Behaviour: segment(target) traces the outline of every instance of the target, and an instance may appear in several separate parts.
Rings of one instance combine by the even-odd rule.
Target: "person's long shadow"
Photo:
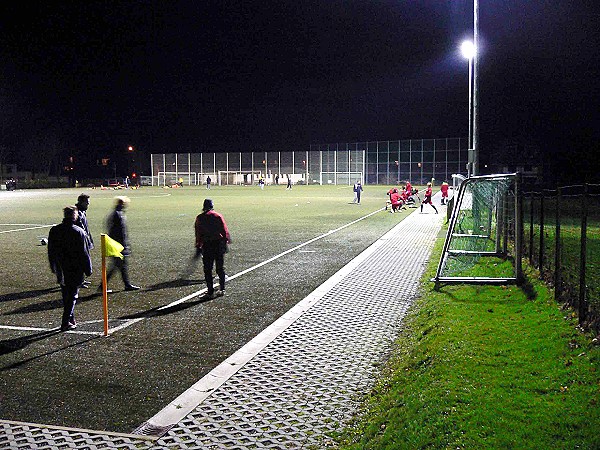
[[[10,353],[20,350],[26,347],[32,343],[55,335],[61,332],[58,328],[54,330],[47,330],[37,333],[26,336],[10,339],[0,341],[0,355],[4,355]]]
[[[168,281],[155,284],[144,288],[144,290],[149,292],[164,289],[189,286],[190,285],[200,283],[200,280],[186,279],[177,279]]]
[[[62,300],[59,298],[29,305],[26,305],[1,314],[4,315],[10,315],[31,313],[47,311],[62,308]],[[87,295],[81,295],[83,290],[80,290],[80,295],[77,301],[77,305],[93,299],[101,295],[101,293],[96,292],[92,292]]]
[[[44,357],[49,356],[67,349],[78,346],[83,345],[92,340],[100,338],[102,336],[92,336],[74,343],[39,355],[28,358],[0,368],[0,372],[18,368],[28,363]],[[22,338],[18,338],[0,342],[1,343],[9,341],[15,341],[21,339],[25,339],[25,345],[23,345],[19,348],[15,348],[7,352],[8,353],[16,351],[34,342],[54,335],[61,332],[58,330],[49,330],[44,332]]]
[[[24,299],[33,298],[45,295],[54,292],[60,291],[60,287],[53,287],[51,288],[41,289],[19,292],[12,293],[0,296],[0,302],[5,302]]]
[[[213,299],[201,297],[197,300],[189,302],[181,303],[176,305],[165,307],[167,306],[161,306],[157,307],[144,311],[139,312],[124,316],[119,317],[119,319],[126,320],[130,319],[147,318],[158,317],[171,314],[188,309],[201,304],[211,301]]]

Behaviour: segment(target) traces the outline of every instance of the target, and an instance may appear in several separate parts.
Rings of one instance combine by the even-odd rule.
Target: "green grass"
[[[338,437],[343,449],[493,449],[508,448],[531,449],[600,449],[600,379],[598,371],[600,363],[600,347],[592,345],[590,336],[578,332],[572,313],[561,310],[554,301],[552,293],[529,272],[530,282],[523,288],[512,286],[495,286],[445,285],[436,293],[431,282],[425,282],[422,293],[409,315],[379,382],[365,401],[364,414]],[[432,262],[424,279],[432,277],[435,269]],[[432,260],[442,251],[439,242]]]
[[[199,188],[168,189],[146,188],[130,191],[84,190],[92,196],[88,217],[96,245],[93,254],[94,273],[91,278],[93,288],[100,284],[99,237],[117,194],[128,194],[132,199],[127,214],[133,250],[130,263],[131,281],[144,287],[140,292],[125,292],[119,276],[114,276],[109,285],[116,291],[108,297],[111,326],[116,326],[135,316],[145,319],[106,338],[92,335],[42,331],[59,326],[62,311],[58,287],[48,267],[46,246],[40,246],[38,237],[47,236],[48,228],[25,230],[25,224],[51,224],[61,221],[62,207],[75,202],[80,189],[3,192],[0,198],[1,232],[19,228],[24,231],[0,233],[0,325],[37,328],[41,331],[0,328],[0,419],[104,430],[130,432],[263,330],[401,220],[406,215],[380,212],[335,233],[327,233],[383,207],[388,188],[366,186],[361,205],[349,204],[354,196],[350,186],[296,186],[289,192],[282,186],[261,190],[255,187]],[[226,296],[206,303],[194,298],[156,315],[155,309],[205,288],[199,267],[190,282],[180,280],[180,274],[194,250],[193,222],[207,196],[214,200],[216,209],[226,217],[233,241],[224,266],[231,276],[324,233],[326,237],[229,282]],[[81,291],[76,310],[79,331],[102,331],[102,315],[101,296],[93,289]]]
[[[561,243],[561,268],[562,280],[571,293],[567,293],[563,300],[571,304],[577,304],[577,298],[570,298],[578,296],[581,252],[581,226],[573,220],[564,219],[560,229]],[[590,218],[587,229],[586,274],[587,298],[590,305],[594,312],[596,317],[600,317],[600,221]],[[541,270],[546,279],[552,283],[553,272],[555,268],[556,240],[556,229],[554,225],[546,224],[544,228],[544,264]],[[540,238],[539,225],[535,225],[534,230],[534,262],[539,260]],[[526,224],[525,229],[526,233],[525,242],[529,246],[529,239],[530,227]],[[528,249],[525,256],[529,255]]]

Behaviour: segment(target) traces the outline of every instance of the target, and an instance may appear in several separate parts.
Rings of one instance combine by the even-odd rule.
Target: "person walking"
[[[207,286],[207,292],[205,297],[210,299],[224,295],[225,291],[225,282],[224,255],[228,250],[228,246],[231,242],[229,231],[225,221],[222,215],[214,211],[213,201],[208,198],[204,200],[202,213],[197,216],[194,224],[196,245],[197,252],[201,252],[203,261],[203,267],[204,275]],[[213,281],[213,265],[216,265],[216,270],[219,280],[219,290],[215,292]]]
[[[92,276],[92,264],[89,252],[89,241],[84,230],[75,224],[78,217],[78,211],[76,206],[68,206],[63,209],[63,218],[62,223],[54,226],[50,229],[48,240],[48,257],[51,270],[56,276],[57,280],[61,287],[63,306],[61,325],[61,331],[73,330],[77,325],[74,314],[75,307],[79,292],[79,288],[83,282],[85,276]]]
[[[440,189],[441,191],[442,196],[441,203],[443,205],[447,204],[448,200],[448,197],[449,185],[446,180],[441,185]]]
[[[87,211],[90,204],[89,200],[90,196],[84,193],[83,193],[78,196],[76,206],[78,210],[78,215],[75,224],[84,230],[88,239],[89,248],[90,252],[94,247],[93,237],[89,229],[87,217]],[[91,283],[87,280],[84,280],[81,287],[88,289]]]
[[[422,214],[423,210],[423,205],[426,204],[430,204],[433,208],[434,209],[436,214],[438,214],[438,212],[437,208],[433,205],[432,200],[432,186],[431,182],[428,182],[423,201],[422,201],[420,210]]]
[[[361,194],[361,193],[363,189],[360,181],[358,181],[354,184],[353,189],[355,196],[353,202],[354,203],[360,204]]]
[[[107,223],[108,235],[113,239],[120,243],[124,248],[122,252],[123,259],[116,257],[112,258],[111,266],[107,273],[107,284],[116,269],[120,270],[126,291],[140,290],[140,287],[132,284],[129,278],[128,267],[129,263],[128,261],[131,251],[126,220],[124,212],[130,202],[129,198],[125,196],[117,196],[114,211],[107,217]]]
[[[211,184],[212,180],[211,180],[210,176],[207,176],[206,183],[206,189],[209,190],[211,189]]]
[[[287,178],[287,183],[286,190],[291,190],[292,188],[292,184],[291,179],[288,173]]]

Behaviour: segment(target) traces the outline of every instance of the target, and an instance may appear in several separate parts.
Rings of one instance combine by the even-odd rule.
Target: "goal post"
[[[244,171],[218,171],[216,181],[219,186],[236,185],[250,185],[260,178],[260,172]]]
[[[470,177],[461,183],[452,213],[443,249],[435,276],[432,280],[437,283],[472,283],[503,284],[520,283],[522,279],[522,208],[519,173]]]
[[[180,172],[168,171],[170,172],[159,171],[157,174],[158,184],[159,186],[172,185],[178,183],[182,179],[184,185],[198,185],[198,176],[197,172]]]
[[[354,172],[321,172],[321,184],[324,185],[332,184],[335,185],[352,185],[358,181],[364,184],[363,172],[358,171]]]

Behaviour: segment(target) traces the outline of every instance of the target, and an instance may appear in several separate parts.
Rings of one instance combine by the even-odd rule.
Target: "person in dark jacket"
[[[125,215],[124,212],[130,201],[128,197],[124,196],[117,196],[114,211],[108,216],[107,221],[108,235],[113,239],[119,242],[124,248],[122,252],[123,259],[113,256],[111,266],[107,273],[107,283],[112,276],[115,270],[119,268],[126,291],[140,290],[139,286],[134,285],[130,282],[128,270],[128,259],[131,252]]]
[[[75,206],[68,206],[63,209],[63,222],[50,228],[48,239],[48,258],[52,272],[56,274],[57,280],[61,287],[63,306],[63,311],[61,325],[61,331],[66,331],[76,328],[74,310],[80,287],[84,280],[84,276],[90,276],[92,272],[92,264],[89,252],[89,241],[84,230],[75,224],[79,213]]]
[[[78,196],[76,206],[78,210],[78,217],[75,222],[75,224],[84,230],[88,239],[89,243],[89,250],[91,251],[94,247],[93,237],[89,229],[87,217],[87,211],[89,207],[90,202],[89,200],[90,196],[83,193]],[[81,287],[85,288],[89,288],[90,282],[85,279]]]
[[[228,228],[222,215],[214,211],[213,207],[213,203],[211,199],[205,199],[202,213],[197,216],[195,222],[195,233],[197,254],[201,252],[203,260],[203,266],[205,279],[207,286],[207,292],[206,297],[211,298],[224,295],[225,291],[225,283],[224,254],[228,251],[227,246],[231,242]],[[219,290],[215,293],[214,289],[212,272],[214,264],[216,267],[216,272],[219,278]]]
[[[78,216],[75,222],[76,225],[80,227],[84,230],[89,241],[89,248],[91,251],[94,247],[94,244],[92,235],[90,232],[87,217],[87,211],[91,202],[89,200],[90,196],[83,193],[78,196],[76,206],[78,210]]]

